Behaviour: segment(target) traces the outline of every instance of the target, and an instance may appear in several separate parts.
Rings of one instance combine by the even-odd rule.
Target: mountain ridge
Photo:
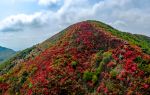
[[[137,42],[132,39],[134,35],[126,33],[121,33],[117,30],[100,22],[94,21],[84,21],[72,25],[58,34],[49,39],[42,43],[34,46],[21,52],[12,59],[6,65],[1,68],[0,73],[0,85],[2,88],[0,89],[1,93],[7,93],[14,94],[18,93],[31,95],[34,94],[68,95],[72,95],[70,94],[78,95],[78,94],[82,95],[89,94],[89,95],[96,94],[126,94],[130,95],[130,93],[135,94],[148,94],[149,88],[149,77],[150,55],[146,52],[145,54],[141,47],[143,43],[149,43],[143,39],[143,42],[138,43],[139,46],[136,46]],[[123,37],[122,34],[129,35],[130,38],[126,41],[127,37]],[[149,45],[145,45],[144,47],[149,47]],[[117,34],[121,34],[118,37]]]
[[[1,62],[9,58],[15,54],[16,52],[14,50],[4,47],[0,46],[0,62]]]

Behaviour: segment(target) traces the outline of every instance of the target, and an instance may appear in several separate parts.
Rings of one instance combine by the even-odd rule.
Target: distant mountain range
[[[65,29],[43,42],[32,47],[19,52],[14,56],[0,65],[0,94],[13,95],[149,95],[150,89],[150,38],[146,36],[142,35],[133,34],[125,32],[120,31],[106,24],[99,21],[93,21],[89,20],[74,24]]]
[[[9,58],[16,53],[14,50],[0,46],[0,62],[2,62],[7,59]]]

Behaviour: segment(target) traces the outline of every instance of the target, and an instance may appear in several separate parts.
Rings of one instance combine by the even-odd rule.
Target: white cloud
[[[9,32],[13,31],[11,32],[18,30],[24,30],[26,28],[32,28],[41,26],[45,24],[47,19],[47,15],[46,17],[47,14],[40,12],[36,13],[35,13],[32,15],[20,14],[12,16],[10,16],[1,21],[0,22],[0,31],[5,32]]]
[[[38,0],[38,3],[41,5],[49,5],[56,4],[61,1],[59,0]]]
[[[139,4],[137,0],[88,0],[62,0],[64,1],[58,0],[38,0],[39,4],[48,6],[52,4],[64,3],[57,10],[53,11],[50,9],[43,11],[31,14],[31,15],[24,14],[14,15],[16,16],[11,16],[7,18],[2,21],[0,21],[0,29],[1,31],[8,30],[17,31],[21,31],[23,32],[18,32],[13,36],[12,37],[14,38],[9,38],[8,33],[4,32],[0,36],[0,37],[6,36],[4,37],[8,36],[8,39],[4,42],[3,41],[1,37],[0,39],[0,44],[4,44],[6,47],[5,43],[9,43],[13,42],[15,45],[11,48],[15,48],[20,45],[20,49],[31,46],[36,43],[43,40],[60,31],[70,25],[79,21],[91,19],[103,21],[103,22],[108,23],[117,28],[121,30],[129,32],[134,33],[142,34],[150,36],[150,13],[150,9],[149,7],[143,8],[142,4],[143,6],[144,4],[149,2],[150,4],[150,1],[146,0],[138,0],[143,2],[140,3]],[[15,35],[18,35],[23,38],[16,38],[16,36]],[[18,43],[16,43],[15,39],[19,39],[19,43],[17,40]],[[90,4],[92,3],[90,2],[95,1],[95,3]],[[26,40],[26,44],[24,47],[24,44]],[[23,37],[21,36],[24,35]]]

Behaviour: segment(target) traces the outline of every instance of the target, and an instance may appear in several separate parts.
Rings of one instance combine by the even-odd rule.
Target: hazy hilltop
[[[74,24],[55,35],[43,42],[30,48],[24,50],[18,53],[14,56],[0,65],[0,93],[14,95],[12,94],[35,95],[73,95],[95,95],[99,94],[106,95],[112,94],[113,95],[148,95],[150,92],[150,38],[143,35],[132,34],[126,32],[122,32],[108,25],[101,22],[97,21],[88,20]]]
[[[0,46],[0,62],[1,62],[9,58],[14,54],[15,54],[15,51],[11,49],[3,47]]]

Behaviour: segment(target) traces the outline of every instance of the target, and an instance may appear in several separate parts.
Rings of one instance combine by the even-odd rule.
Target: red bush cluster
[[[30,95],[35,94],[53,95],[74,94],[80,94],[78,93],[84,94],[91,93],[86,89],[92,89],[97,90],[97,93],[101,93],[109,95],[116,91],[110,91],[111,87],[107,87],[106,82],[104,82],[109,80],[114,85],[118,83],[118,85],[114,87],[118,88],[120,87],[119,92],[122,86],[126,86],[126,90],[131,90],[132,87],[135,88],[139,86],[140,92],[142,88],[143,89],[148,89],[150,84],[145,83],[141,83],[144,81],[138,80],[138,76],[140,80],[146,73],[138,68],[138,64],[134,61],[137,56],[143,56],[129,45],[124,45],[125,42],[113,36],[106,32],[101,29],[97,29],[91,24],[86,22],[82,22],[72,26],[67,30],[66,34],[53,45],[40,54],[35,58],[26,62],[25,62],[27,70],[23,70],[28,73],[28,76],[20,89],[21,93]],[[106,61],[108,61],[108,65],[104,60],[99,59],[95,60],[92,60],[93,55],[97,55],[95,54],[101,50],[104,52],[108,51],[112,53],[112,55],[110,58],[106,58]],[[95,78],[95,83],[91,80],[84,83],[83,75],[85,71],[91,71]],[[7,84],[0,84],[0,86],[3,91],[8,89],[9,85]],[[106,64],[99,69],[96,65],[95,67],[95,62],[99,62],[97,65]],[[113,68],[114,72],[110,73]],[[100,85],[97,88],[96,84]],[[103,59],[103,53],[101,58]],[[101,73],[96,73],[99,71]],[[36,70],[34,69],[36,66]],[[113,74],[113,78],[112,75],[110,75]]]
[[[0,83],[0,90],[5,91],[9,88],[9,85],[6,83]]]

